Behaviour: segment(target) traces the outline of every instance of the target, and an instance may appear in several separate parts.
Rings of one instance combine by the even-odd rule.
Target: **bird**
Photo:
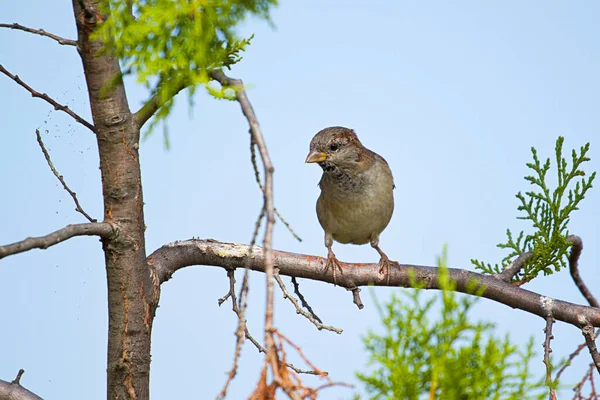
[[[389,285],[390,266],[397,263],[389,259],[379,246],[379,237],[391,220],[394,208],[394,200],[393,191],[395,187],[393,176],[390,167],[384,158],[363,146],[353,129],[339,126],[333,126],[321,130],[311,140],[306,163],[316,163],[322,168],[323,172],[319,185],[321,192],[317,200],[316,209],[319,222],[325,233],[325,245],[328,251],[324,272],[332,269],[333,281],[336,285],[336,269],[343,275],[343,270],[332,249],[333,241],[345,244],[349,243],[359,245],[368,243],[380,254],[379,269],[380,274],[386,273]]]

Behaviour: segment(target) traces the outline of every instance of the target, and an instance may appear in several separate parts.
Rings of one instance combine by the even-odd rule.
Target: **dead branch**
[[[79,202],[75,192],[70,189],[66,183],[62,175],[60,175],[54,166],[52,162],[49,154],[43,142],[38,128],[35,130],[38,143],[52,172],[60,182],[64,188],[74,200],[76,207],[75,211],[81,213],[88,221],[93,223],[98,221],[88,215],[82,208]]]
[[[26,389],[20,384],[20,380],[25,370],[20,369],[16,377],[12,382],[7,382],[0,379],[0,399],[13,400],[41,400],[43,399],[32,392]]]
[[[569,258],[569,268],[571,276],[574,282],[582,294],[591,306],[600,308],[600,304],[588,288],[581,277],[579,273],[578,266],[578,261],[580,257],[583,248],[582,239],[574,235],[570,235],[567,240],[572,243]]]
[[[275,216],[273,196],[273,174],[274,170],[259,123],[252,106],[245,91],[243,83],[240,79],[233,79],[225,75],[221,70],[210,72],[211,78],[217,81],[223,86],[234,88],[236,95],[236,99],[240,105],[242,112],[248,121],[252,138],[259,150],[264,169],[264,208],[266,212],[266,226],[263,243],[264,247],[264,260],[266,279],[266,300],[265,323],[265,338],[266,356],[268,361],[271,366],[274,377],[276,378],[278,363],[277,351],[273,335],[274,328],[273,323],[274,291],[274,286],[273,282],[274,270],[272,243],[272,237],[275,220]]]
[[[584,337],[591,356],[594,363],[599,373],[600,373],[600,355],[598,352],[597,347],[595,341],[596,338],[593,326],[587,325],[582,328],[582,333]]]
[[[600,309],[571,303],[545,296],[507,283],[490,275],[485,275],[452,267],[449,271],[449,278],[456,283],[456,291],[469,294],[482,292],[482,296],[513,308],[517,308],[545,319],[549,312],[555,319],[578,327],[589,325],[600,327]],[[209,265],[230,268],[247,264],[251,270],[265,272],[265,251],[255,245],[249,258],[250,248],[246,245],[194,239],[167,244],[155,251],[148,259],[149,264],[154,267],[160,282],[165,282],[179,269],[194,265]],[[325,258],[279,251],[273,251],[273,260],[281,275],[292,276],[330,283],[333,283],[331,274],[322,274]],[[343,275],[337,277],[337,284],[350,290],[357,287],[370,285],[387,286],[385,278],[378,274],[378,263],[360,264],[340,263],[344,271]],[[438,268],[430,266],[405,265],[392,269],[389,286],[400,287],[411,287],[411,276],[426,289],[441,289],[438,279]]]
[[[312,308],[308,303],[305,298],[300,291],[298,281],[297,283],[296,277],[291,277],[291,281],[294,287],[294,292],[298,297],[300,300],[303,307],[307,309],[308,312],[312,315],[314,319],[321,323],[322,323],[322,321],[316,314],[312,309]]]
[[[325,325],[315,319],[311,314],[306,311],[302,309],[297,300],[288,292],[286,287],[284,283],[278,273],[278,271],[276,268],[274,277],[281,289],[284,295],[284,299],[289,299],[296,309],[297,314],[299,314],[303,316],[316,326],[318,330],[328,330],[340,334],[344,331],[343,330],[332,326]]]
[[[0,23],[0,28],[7,28],[24,31],[53,39],[57,42],[62,45],[66,45],[78,47],[77,41],[63,38],[59,36],[46,31],[42,29],[37,29],[26,27],[17,23],[9,24],[4,23]]]
[[[256,153],[255,148],[256,144],[253,137],[251,135],[250,146],[251,162],[255,176],[255,180],[264,196],[265,190],[264,186],[262,183],[260,177],[260,173],[257,165],[256,158]],[[296,233],[289,224],[283,217],[276,208],[274,210],[276,215],[296,240],[302,243],[302,239]]]
[[[0,71],[31,93],[32,97],[36,98],[40,98],[51,104],[55,110],[59,110],[64,112],[70,116],[74,119],[79,123],[86,127],[95,133],[96,131],[94,125],[90,123],[71,110],[68,106],[62,105],[57,102],[51,98],[45,93],[40,93],[32,88],[20,79],[18,75],[13,75],[0,64]]]
[[[112,224],[104,222],[100,223],[92,223],[72,224],[47,235],[39,237],[30,237],[24,240],[11,244],[0,247],[0,259],[10,255],[21,253],[35,248],[46,249],[57,244],[76,236],[98,236],[102,238],[107,238],[115,233],[115,229]]]

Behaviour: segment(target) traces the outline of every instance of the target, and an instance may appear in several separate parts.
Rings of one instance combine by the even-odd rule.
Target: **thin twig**
[[[291,281],[294,287],[294,293],[297,295],[300,300],[303,307],[307,309],[307,310],[318,322],[322,323],[322,321],[316,314],[312,309],[312,308],[308,303],[305,298],[300,291],[298,281],[297,283],[296,277],[292,276]]]
[[[590,325],[582,327],[582,333],[584,337],[591,356],[594,363],[599,373],[600,373],[600,355],[598,352],[597,347],[595,342],[596,336],[595,337],[594,327]]]
[[[228,386],[237,373],[238,361],[241,353],[241,349],[244,339],[244,335],[246,328],[245,311],[240,311],[237,304],[235,290],[235,269],[230,269],[226,272],[230,282],[229,295],[232,299],[232,309],[238,317],[239,322],[236,331],[236,341],[233,364],[231,368],[224,386],[220,393],[218,394],[217,399],[224,399],[227,393]]]
[[[494,276],[500,279],[505,282],[510,283],[513,278],[517,275],[524,266],[527,260],[531,258],[533,252],[529,251],[520,255],[508,266],[501,272]]]
[[[256,158],[255,146],[256,144],[254,140],[253,136],[251,136],[250,144],[251,162],[255,176],[255,180],[260,188],[261,192],[265,193],[265,190],[260,178],[260,173],[257,165]],[[274,209],[276,215],[296,240],[302,243],[302,240],[296,232],[294,231],[290,225],[283,217],[279,212],[277,208]]]
[[[286,287],[284,283],[278,273],[276,268],[275,271],[274,278],[280,286],[285,298],[289,299],[296,309],[297,313],[303,316],[316,326],[318,330],[328,330],[340,334],[344,331],[343,330],[332,326],[323,325],[321,322],[316,320],[311,314],[306,311],[302,309],[297,300],[288,292]]]
[[[96,129],[93,124],[90,123],[71,110],[68,106],[62,105],[57,102],[51,98],[45,93],[40,93],[32,88],[20,79],[18,75],[13,75],[0,64],[0,71],[6,75],[17,83],[31,93],[32,97],[40,98],[51,104],[55,110],[59,110],[64,112],[73,118],[78,122],[89,129],[95,133]]]
[[[231,87],[235,90],[237,100],[250,126],[250,132],[254,142],[258,148],[263,163],[265,180],[264,187],[264,205],[267,220],[263,242],[265,251],[266,297],[265,326],[265,335],[266,357],[272,369],[272,373],[276,376],[277,372],[278,357],[273,335],[274,328],[273,323],[274,293],[274,287],[273,283],[274,271],[272,241],[273,229],[275,221],[275,217],[273,195],[273,174],[274,170],[259,123],[252,106],[248,98],[241,80],[227,77],[221,70],[211,72],[211,77],[220,82],[221,85]]]
[[[550,358],[550,354],[552,351],[550,344],[551,340],[555,338],[552,333],[552,327],[555,321],[556,320],[549,315],[546,319],[546,325],[544,329],[545,336],[545,340],[543,345],[544,349],[544,356],[543,361],[545,365],[546,369],[546,384],[549,388],[549,392],[550,400],[556,400],[556,396],[554,388],[552,386],[552,370],[553,366],[552,366]]]
[[[581,277],[578,268],[578,261],[581,255],[583,247],[582,239],[579,236],[571,235],[566,239],[572,243],[569,258],[569,268],[572,279],[581,293],[591,306],[600,308],[600,304],[588,288]]]
[[[37,141],[42,151],[49,166],[53,173],[60,182],[64,188],[74,200],[76,207],[75,211],[80,213],[90,222],[97,222],[97,220],[89,216],[82,208],[79,202],[75,192],[70,189],[66,183],[62,175],[60,175],[54,166],[52,162],[49,154],[43,142],[38,128],[35,132],[36,132]]]
[[[10,255],[21,253],[36,248],[45,249],[76,236],[99,236],[103,238],[107,238],[115,232],[115,228],[109,223],[104,222],[100,223],[92,223],[72,224],[47,235],[39,237],[31,237],[18,242],[0,247],[0,259]]]
[[[27,32],[50,38],[56,41],[62,45],[66,45],[78,47],[77,41],[63,38],[59,36],[46,31],[42,29],[37,29],[26,27],[17,23],[9,24],[4,23],[0,23],[0,28],[8,28]]]
[[[568,358],[563,365],[559,370],[556,376],[555,380],[558,381],[563,372],[571,365],[573,360],[580,354],[583,349],[587,346],[585,342],[581,344],[569,355],[569,357]],[[595,331],[596,338],[600,333],[600,329],[599,329]]]

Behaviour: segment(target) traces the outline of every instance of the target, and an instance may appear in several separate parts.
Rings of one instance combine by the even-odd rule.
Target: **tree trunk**
[[[146,260],[145,248],[142,185],[138,150],[140,133],[128,105],[123,81],[113,79],[121,73],[118,60],[109,53],[101,53],[104,43],[90,38],[103,17],[98,11],[99,1],[73,0],[74,11],[78,32],[78,40],[96,133],[99,153],[104,205],[104,220],[115,225],[119,233],[103,241],[108,289],[108,306],[109,318],[107,372],[107,399],[148,399],[151,337],[152,325],[159,293],[158,281],[154,279]]]

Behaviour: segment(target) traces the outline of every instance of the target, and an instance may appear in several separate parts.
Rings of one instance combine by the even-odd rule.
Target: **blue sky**
[[[324,256],[323,235],[314,211],[320,169],[303,163],[311,137],[325,126],[342,125],[356,129],[363,144],[387,158],[396,179],[396,212],[380,243],[390,257],[404,263],[432,265],[447,243],[450,266],[468,268],[472,257],[496,263],[505,254],[494,246],[505,239],[505,230],[529,228],[517,219],[515,192],[529,189],[523,178],[533,145],[542,156],[552,156],[556,138],[563,134],[567,150],[591,142],[589,170],[600,170],[600,92],[599,3],[591,1],[571,2],[465,1],[453,4],[410,1],[284,1],[272,14],[275,30],[262,21],[249,20],[241,30],[256,35],[242,62],[230,74],[244,79],[270,149],[275,168],[275,205],[305,241],[297,243],[280,223],[275,227],[275,248]],[[104,398],[107,324],[105,272],[100,244],[95,238],[78,238],[50,249],[10,257],[0,262],[0,312],[7,326],[0,330],[0,379],[12,380],[20,367],[26,370],[22,383],[47,399]],[[170,241],[195,237],[248,243],[261,202],[249,160],[247,125],[235,103],[214,100],[199,90],[192,108],[182,95],[167,122],[173,148],[164,150],[160,128],[141,145],[148,253]],[[3,130],[0,157],[2,244],[53,231],[67,224],[84,221],[47,166],[34,137],[39,127],[55,164],[92,217],[103,216],[97,151],[93,134],[6,78],[0,75],[0,115]],[[231,364],[236,320],[228,305],[219,308],[216,300],[227,292],[228,284],[224,271],[211,267],[192,267],[178,272],[163,288],[153,332],[151,383],[153,399],[178,398],[193,392],[197,398],[213,398],[220,389]],[[367,357],[360,339],[369,329],[379,330],[378,316],[367,290],[363,291],[364,310],[358,312],[346,290],[319,283],[302,281],[303,292],[324,322],[345,329],[342,335],[317,331],[277,295],[275,324],[302,348],[312,361],[338,381],[356,383],[353,372],[364,369]],[[0,31],[0,63],[34,87],[91,119],[81,64],[74,49],[31,34],[4,29]],[[0,22],[15,22],[74,38],[75,30],[70,2],[0,1]],[[599,216],[600,194],[595,187],[571,220],[570,231],[583,237],[582,274],[593,289],[600,286]],[[532,334],[541,352],[543,320],[483,299],[472,315],[497,323],[499,335],[509,332],[516,342],[525,343]],[[256,382],[261,358],[249,344],[243,350],[239,374],[231,387],[231,399],[244,398]],[[584,302],[565,271],[529,284],[526,288],[568,301]],[[248,325],[259,338],[264,308],[264,274],[252,274]],[[566,356],[583,340],[577,329],[557,323],[553,345],[555,356]],[[334,251],[344,261],[377,261],[377,255],[370,247],[335,244]],[[147,96],[145,90],[129,79],[127,93],[134,111]],[[585,353],[566,379],[574,383],[582,376],[589,357]],[[324,394],[324,398],[349,398],[352,392],[338,387]],[[374,291],[381,300],[402,289],[378,288]],[[539,375],[543,366],[540,358],[533,363]]]

